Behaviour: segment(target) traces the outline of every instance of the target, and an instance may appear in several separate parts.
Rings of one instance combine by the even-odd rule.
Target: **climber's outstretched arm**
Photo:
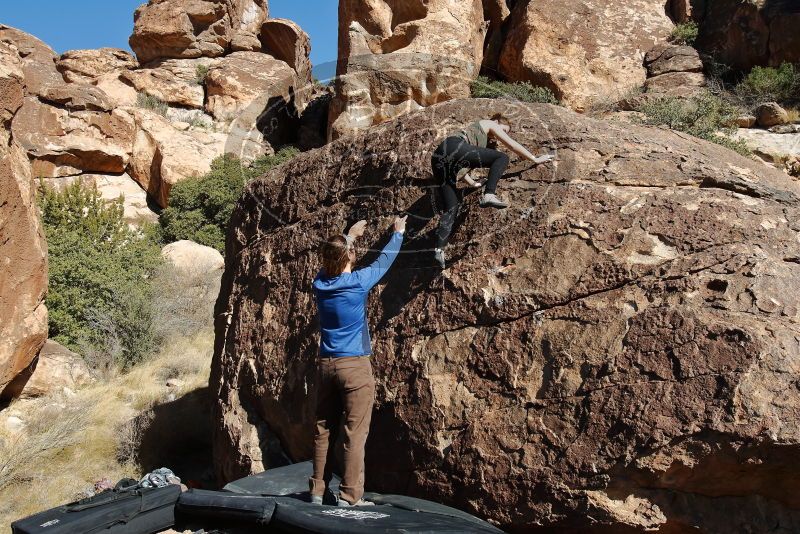
[[[491,120],[487,127],[488,133],[506,146],[516,154],[530,161],[538,164],[548,162],[553,160],[554,156],[550,155],[546,155],[538,158],[510,136],[500,125],[492,121]]]

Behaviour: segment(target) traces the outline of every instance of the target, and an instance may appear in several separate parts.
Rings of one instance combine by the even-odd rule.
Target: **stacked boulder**
[[[20,61],[26,94],[12,125],[15,137],[30,158],[33,175],[58,188],[77,179],[96,185],[106,199],[125,195],[125,217],[131,222],[156,219],[152,208],[167,206],[170,188],[181,179],[206,173],[215,158],[227,152],[248,161],[273,151],[273,146],[293,141],[291,128],[274,128],[275,118],[298,121],[297,115],[306,106],[311,78],[308,35],[290,21],[268,20],[266,0],[218,0],[202,2],[183,0],[152,0],[136,10],[134,32],[129,41],[136,56],[120,49],[74,50],[59,56],[44,43],[22,31],[0,25],[0,38]],[[11,61],[3,54],[0,64]]]
[[[776,102],[765,102],[756,107],[752,116],[741,119],[739,124],[740,128],[734,134],[735,138],[742,141],[761,159],[767,163],[785,171],[793,177],[800,177],[800,122],[793,122],[788,112]]]
[[[642,93],[633,95],[620,100],[619,107],[624,110],[635,110],[643,103],[668,97],[689,98],[698,94],[707,86],[703,63],[697,50],[690,46],[666,43],[662,43],[652,48],[644,57],[644,64],[647,74],[647,78],[643,86]]]
[[[439,102],[469,96],[469,85],[481,72],[513,82],[528,82],[548,88],[568,106],[580,111],[586,110],[596,101],[619,98],[645,82],[646,72],[642,65],[644,52],[667,38],[673,26],[665,12],[663,0],[565,1],[548,0],[542,1],[473,0],[454,3],[441,0],[401,2],[393,0],[349,0],[340,4],[338,83],[330,114],[330,138],[357,131]]]

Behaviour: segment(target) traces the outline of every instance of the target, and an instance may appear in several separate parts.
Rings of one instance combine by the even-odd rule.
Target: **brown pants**
[[[370,424],[375,395],[375,384],[369,357],[347,357],[343,358],[320,358],[318,366],[318,394],[316,412],[316,426],[314,442],[313,476],[310,480],[311,494],[321,496],[331,479],[335,460],[334,445],[337,441],[340,425],[344,416],[343,452],[344,462],[343,477],[340,487],[340,498],[353,504],[362,498],[364,491],[364,452]]]

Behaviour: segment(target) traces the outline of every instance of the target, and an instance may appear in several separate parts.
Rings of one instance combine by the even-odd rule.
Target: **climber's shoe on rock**
[[[352,504],[345,500],[340,497],[339,498],[337,503],[337,507],[342,507],[365,506],[372,506],[375,504],[372,502],[361,499],[355,503]]]
[[[310,503],[314,505],[322,505],[323,503],[323,496],[319,495],[311,495],[310,498]]]
[[[480,207],[488,207],[500,209],[508,208],[508,204],[502,201],[496,194],[492,193],[485,193],[480,200]]]
[[[444,253],[443,249],[437,248],[434,251],[434,257],[436,261],[443,271],[446,267],[446,262]]]

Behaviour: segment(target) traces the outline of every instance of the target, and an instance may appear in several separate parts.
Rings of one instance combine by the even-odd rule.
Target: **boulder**
[[[268,55],[257,52],[235,52],[219,60],[218,64],[209,70],[205,80],[207,93],[206,111],[220,121],[230,122],[236,119],[256,127],[256,121],[271,108],[285,108],[290,100],[290,91],[295,85],[295,72],[289,65]]]
[[[752,115],[742,115],[736,119],[735,124],[736,128],[753,128],[757,121],[756,117]]]
[[[51,178],[43,179],[46,185],[59,190],[79,179],[84,185],[96,187],[102,198],[106,200],[116,200],[123,196],[124,220],[134,226],[140,226],[143,222],[158,223],[158,214],[151,208],[146,191],[126,173],[119,175],[83,174],[61,178]]]
[[[643,65],[644,53],[666,39],[674,26],[665,12],[664,0],[546,0],[517,2],[511,14],[499,63],[499,70],[502,76],[510,81],[524,81],[550,88],[559,99],[571,108],[581,111],[588,109],[593,102],[615,100],[642,86],[647,76]]]
[[[206,246],[187,240],[183,240],[166,245],[162,250],[162,257],[180,273],[187,276],[204,275],[214,273],[221,273],[224,267],[224,260],[222,254],[214,248]]]
[[[210,170],[212,161],[225,152],[225,135],[218,137],[179,131],[171,125],[167,119],[154,112],[138,108],[128,108],[124,111],[134,118],[136,131],[130,162],[127,171],[151,196],[162,208],[168,205],[169,191],[174,184],[181,180],[191,177],[204,175]]]
[[[769,102],[760,105],[756,110],[755,113],[758,125],[764,128],[769,128],[778,125],[786,124],[789,120],[788,112],[775,102]]]
[[[18,397],[30,375],[27,371],[34,362],[47,337],[47,311],[44,301],[47,285],[47,259],[46,244],[35,203],[35,186],[26,154],[8,135],[8,119],[7,115],[0,123],[0,207],[0,267],[0,345],[0,403]],[[8,80],[8,70],[0,66],[0,108],[7,110],[9,94],[21,96],[21,71]],[[16,82],[18,89],[10,88]]]
[[[26,89],[29,94],[40,95],[49,88],[63,84],[63,78],[56,68],[56,54],[48,45],[31,35],[14,28],[0,24],[0,54],[0,63],[6,63],[10,61],[19,62],[24,75]]]
[[[119,110],[104,112],[80,110],[87,107],[97,89],[87,85],[70,85],[65,87],[63,92],[72,102],[77,102],[75,111],[47,105],[34,97],[27,97],[13,120],[12,127],[14,136],[33,161],[38,177],[54,177],[72,174],[82,171],[100,173],[121,173],[125,171],[131,154],[134,131],[134,125],[130,116]],[[45,174],[41,174],[42,169],[48,169]]]
[[[429,105],[455,98],[464,98],[470,96],[470,83],[478,76],[483,57],[484,27],[481,0],[454,2],[443,0],[415,0],[404,2],[393,0],[346,0],[339,5],[339,56],[335,97],[330,107],[329,130],[332,138],[346,135]]]
[[[134,13],[134,31],[128,42],[142,65],[158,59],[179,58],[220,57],[231,51],[233,41],[257,43],[257,34],[268,13],[266,0],[151,0],[140,7]]]
[[[320,265],[316,254],[320,241],[358,217],[371,222],[361,244],[369,262],[385,242],[394,213],[411,214],[401,257],[367,300],[378,394],[365,458],[368,490],[413,495],[449,504],[494,521],[507,531],[596,532],[672,531],[761,532],[800,521],[800,503],[793,489],[800,474],[800,391],[797,387],[800,259],[800,186],[787,176],[717,145],[664,129],[595,120],[560,107],[493,100],[461,100],[441,104],[303,154],[249,184],[234,211],[227,236],[226,269],[216,309],[216,339],[210,384],[213,407],[215,468],[222,482],[269,468],[260,446],[277,438],[294,461],[310,458],[314,423],[315,373],[318,337],[311,283]],[[467,194],[448,254],[450,265],[442,273],[432,260],[435,184],[430,171],[430,154],[440,139],[467,123],[501,110],[514,117],[513,135],[528,147],[556,152],[557,165],[534,166],[514,160],[500,190],[512,203],[502,212],[478,207],[479,192]]]
[[[56,342],[48,339],[43,346],[31,377],[21,394],[21,398],[32,398],[44,396],[52,393],[61,392],[66,388],[73,391],[92,382],[94,378],[82,357]]]
[[[68,83],[92,83],[102,76],[123,71],[137,69],[138,63],[133,55],[124,50],[115,48],[101,48],[86,50],[71,50],[61,55],[56,64],[58,70]]]
[[[215,59],[202,58],[200,59],[177,59],[165,60],[152,63],[146,68],[124,72],[121,77],[139,92],[149,94],[171,105],[197,109],[203,109],[205,96],[203,84],[206,72],[219,61]]]
[[[733,138],[737,140],[743,140],[749,149],[760,158],[768,162],[778,164],[795,159],[800,158],[800,132],[780,133],[774,133],[769,131],[758,129],[738,129],[733,134]]]
[[[299,25],[288,19],[268,19],[262,26],[259,34],[259,38],[262,46],[261,50],[280,60],[285,62],[294,69],[297,75],[297,86],[294,90],[298,91],[312,83],[312,69],[309,57],[311,49],[311,43],[308,34],[301,29]]]
[[[697,93],[699,89],[706,87],[707,83],[705,76],[702,72],[671,72],[648,78],[645,83],[644,87],[647,93],[655,93],[661,96],[671,96],[690,97]]]
[[[655,47],[648,52],[645,56],[645,64],[648,76],[652,77],[673,72],[703,72],[703,64],[696,49],[689,46],[669,45],[663,44]]]
[[[87,85],[70,84],[64,83],[59,85],[46,88],[39,97],[41,101],[71,110],[82,111],[110,111],[113,107],[110,101],[104,92],[98,88]]]

